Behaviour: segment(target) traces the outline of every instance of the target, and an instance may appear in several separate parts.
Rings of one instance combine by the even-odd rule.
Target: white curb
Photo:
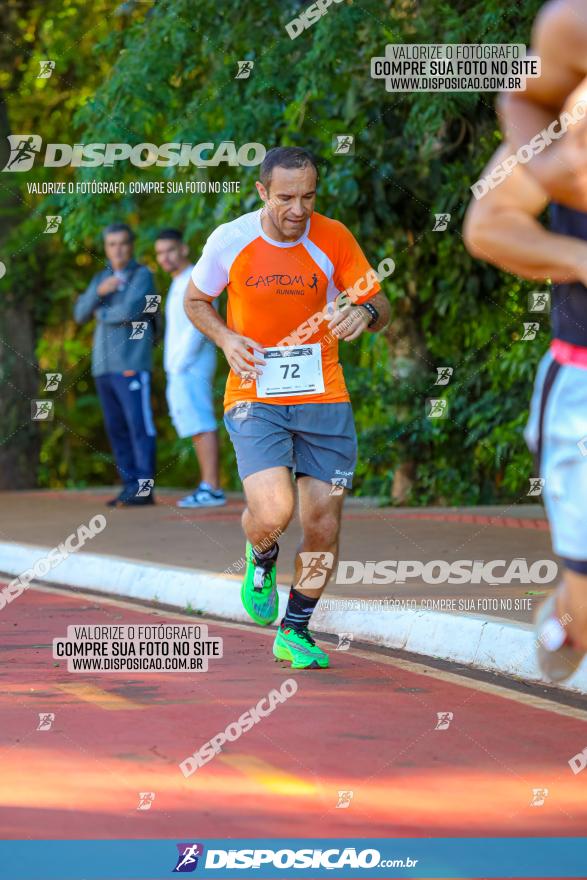
[[[402,611],[384,605],[378,614],[361,609],[361,600],[329,598],[327,604],[318,607],[313,617],[315,630],[332,634],[351,633],[355,640],[461,663],[485,670],[501,672],[531,681],[543,681],[536,663],[532,627],[528,624],[507,621],[500,618],[487,618],[430,611]],[[123,597],[155,601],[236,621],[250,621],[240,602],[240,578],[180,567],[145,563],[121,557],[83,552],[71,554],[42,577],[43,582],[94,590]],[[49,547],[0,542],[0,572],[15,576],[30,568],[40,559],[46,557]],[[573,677],[559,687],[574,692],[587,693],[587,663],[584,663]],[[288,590],[279,589],[281,614],[285,609]]]

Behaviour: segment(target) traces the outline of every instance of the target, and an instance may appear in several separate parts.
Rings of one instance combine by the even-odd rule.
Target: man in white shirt
[[[216,350],[214,345],[192,325],[184,310],[184,295],[193,268],[187,247],[179,230],[165,229],[158,233],[155,244],[156,259],[160,267],[171,275],[173,280],[166,300],[166,323],[164,343],[164,366],[167,377],[166,393],[172,421],[180,438],[192,437],[194,447],[200,468],[201,481],[195,491],[177,502],[179,507],[192,508],[221,506],[226,503],[225,495],[219,487],[218,458],[218,435],[213,403],[213,382],[216,363]]]

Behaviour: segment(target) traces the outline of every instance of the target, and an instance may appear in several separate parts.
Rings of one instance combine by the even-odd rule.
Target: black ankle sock
[[[281,624],[299,630],[307,627],[311,616],[318,602],[319,598],[311,598],[298,591],[292,586],[290,590],[288,602],[285,615]]]

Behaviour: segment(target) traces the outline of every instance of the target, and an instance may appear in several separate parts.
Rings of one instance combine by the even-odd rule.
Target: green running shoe
[[[327,668],[329,664],[328,655],[316,644],[307,627],[301,630],[296,630],[286,625],[282,622],[278,629],[273,648],[273,654],[279,660],[290,660],[292,669],[317,668]]]
[[[246,565],[244,578],[241,589],[241,600],[246,611],[253,621],[262,626],[266,626],[272,624],[278,616],[278,595],[276,587],[276,568],[277,552],[274,559],[261,565],[255,557],[251,543],[247,542],[245,555]]]

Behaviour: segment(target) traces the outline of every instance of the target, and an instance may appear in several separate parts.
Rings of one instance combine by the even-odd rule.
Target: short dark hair
[[[307,149],[296,147],[277,147],[271,149],[267,152],[260,169],[260,180],[268,191],[270,186],[273,169],[277,167],[281,167],[290,169],[295,168],[303,168],[310,165],[315,169],[317,178],[318,179],[319,174],[317,158]]]
[[[107,235],[120,232],[126,232],[128,235],[131,242],[134,242],[135,236],[133,231],[129,225],[124,223],[112,223],[103,229],[103,239],[105,240]]]
[[[156,234],[155,241],[162,240],[173,240],[179,242],[183,242],[183,235],[181,231],[175,228],[163,228]]]

